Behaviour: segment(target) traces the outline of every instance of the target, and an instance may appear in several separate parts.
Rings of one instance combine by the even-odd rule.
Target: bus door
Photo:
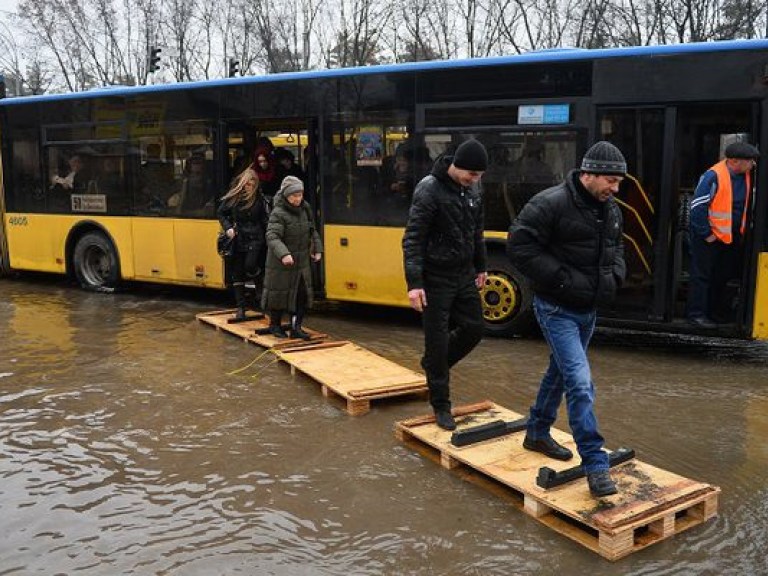
[[[668,266],[671,275],[669,296],[665,312],[674,321],[684,321],[689,289],[689,273],[690,269],[688,240],[689,224],[689,205],[698,181],[702,174],[724,157],[725,148],[734,141],[758,142],[758,123],[759,105],[748,102],[722,101],[715,104],[696,104],[676,107],[675,164],[672,183],[674,218],[671,230],[676,241]],[[748,227],[738,258],[730,272],[732,277],[727,284],[723,303],[711,303],[710,318],[724,329],[731,329],[743,335],[750,333],[754,284],[756,271],[752,263],[757,256],[753,245],[754,236]]]
[[[248,167],[254,167],[256,161],[263,160],[256,169],[260,182],[260,188],[271,203],[275,194],[279,189],[282,178],[287,175],[297,176],[304,182],[305,190],[304,198],[312,206],[317,218],[318,214],[316,162],[313,150],[315,122],[306,118],[251,118],[225,121],[221,128],[223,136],[221,154],[226,160],[220,164],[223,184],[220,195],[225,194],[235,177]]]
[[[253,164],[258,155],[263,155],[268,164],[256,170],[260,174],[262,190],[271,198],[279,187],[281,177],[288,174],[296,175],[305,181],[305,198],[311,203],[316,179],[310,146],[310,136],[312,132],[311,120],[290,118],[272,119],[259,118],[229,121],[224,124],[224,132],[227,136],[222,140],[226,148],[222,153],[227,157],[223,165],[224,189],[228,187],[234,177]]]
[[[688,286],[689,255],[688,234],[690,201],[700,176],[721,158],[725,147],[735,139],[749,137],[753,123],[754,113],[749,103],[719,102],[715,104],[693,104],[682,106],[656,106],[640,108],[601,108],[597,116],[599,138],[609,140],[621,149],[627,160],[629,172],[616,198],[623,210],[625,254],[627,278],[614,303],[600,308],[601,316],[626,321],[636,321],[666,325],[674,329],[687,330],[685,322]],[[732,284],[733,321],[736,320],[737,295],[740,282],[735,280]],[[744,319],[743,309],[739,315],[740,321]]]

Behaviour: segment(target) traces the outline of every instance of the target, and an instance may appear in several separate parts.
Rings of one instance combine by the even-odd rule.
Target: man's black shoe
[[[456,424],[454,419],[450,411],[445,410],[441,410],[435,412],[436,423],[440,428],[451,431],[456,429]]]
[[[717,328],[717,324],[708,318],[703,316],[697,316],[695,317],[689,317],[688,320],[689,323],[697,327],[707,329],[713,329]]]
[[[290,334],[291,338],[298,339],[307,340],[311,339],[311,335],[304,331],[300,327],[296,327],[291,329]]]
[[[593,497],[601,497],[616,494],[618,491],[615,483],[607,470],[602,470],[586,474],[590,492]]]
[[[526,435],[523,443],[523,447],[528,450],[539,452],[551,458],[564,461],[569,460],[573,457],[572,451],[556,442],[552,437],[535,440],[532,440]]]
[[[269,325],[269,333],[274,336],[278,338],[288,338],[288,334],[285,332],[281,326]]]

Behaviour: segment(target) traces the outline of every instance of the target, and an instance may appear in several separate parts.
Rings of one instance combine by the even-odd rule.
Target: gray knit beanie
[[[304,189],[304,185],[302,181],[297,177],[293,176],[286,176],[283,180],[281,184],[279,192],[283,197],[287,197],[295,193],[302,192]]]
[[[616,175],[625,176],[627,171],[627,165],[624,156],[618,148],[609,142],[605,141],[599,141],[589,148],[583,158],[580,171],[594,174],[605,175]]]

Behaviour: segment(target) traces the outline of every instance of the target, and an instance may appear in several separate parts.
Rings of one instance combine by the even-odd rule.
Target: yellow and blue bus
[[[327,249],[317,288],[328,299],[394,306],[407,306],[400,243],[414,186],[436,158],[470,136],[481,140],[489,150],[490,166],[483,179],[490,276],[482,294],[489,333],[518,333],[531,327],[531,289],[505,256],[505,237],[510,223],[531,195],[561,180],[594,140],[607,139],[623,149],[631,173],[618,197],[624,210],[628,278],[615,302],[600,309],[601,324],[642,330],[696,333],[684,320],[688,281],[687,206],[699,175],[720,158],[726,145],[739,138],[768,149],[768,40],[758,40],[594,50],[564,49],[482,59],[428,62],[304,72],[143,87],[113,87],[78,93],[0,99],[0,136],[2,140],[2,258],[5,269],[68,273],[86,288],[107,289],[131,280],[206,287],[225,287],[223,264],[216,251],[215,205],[233,176],[251,161],[258,146],[269,145],[290,151],[303,171]],[[765,153],[756,166],[756,191],[741,278],[728,286],[734,321],[717,327],[717,335],[741,338],[768,338],[768,167]]]

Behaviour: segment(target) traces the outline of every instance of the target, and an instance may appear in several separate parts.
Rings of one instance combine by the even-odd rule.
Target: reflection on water
[[[195,322],[195,313],[223,305],[197,295],[148,292],[109,295],[84,293],[59,284],[0,280],[0,518],[0,574],[550,574],[767,574],[768,492],[764,472],[768,465],[768,347],[761,343],[691,341],[602,333],[591,348],[600,422],[610,447],[631,446],[644,461],[723,488],[720,517],[614,564],[540,525],[504,501],[403,447],[392,435],[393,422],[428,411],[423,401],[375,402],[371,413],[355,419],[320,394],[318,385],[280,365],[261,361],[236,376],[227,374],[254,361],[260,350]],[[453,385],[456,404],[490,399],[523,413],[535,394],[548,351],[540,340],[487,340],[455,370]],[[311,326],[354,341],[417,370],[422,334],[408,313],[328,306],[310,317]]]

